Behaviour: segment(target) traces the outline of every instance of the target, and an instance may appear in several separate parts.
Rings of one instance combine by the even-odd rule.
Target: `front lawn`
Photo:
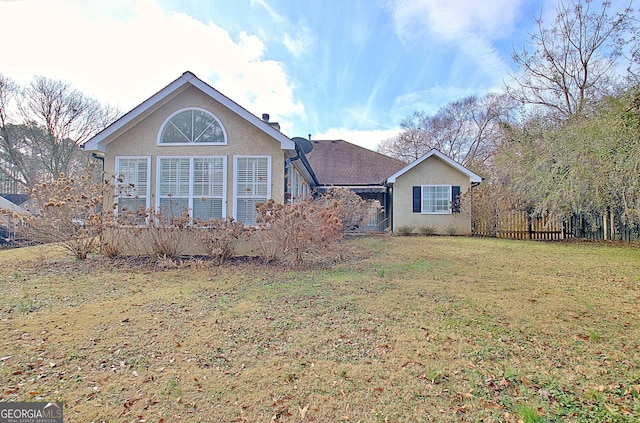
[[[347,241],[348,261],[296,269],[239,260],[217,268],[202,260],[187,260],[177,268],[133,261],[112,262],[96,257],[76,262],[57,252],[40,248],[0,251],[0,401],[37,401],[60,400],[65,403],[65,422],[472,422],[637,422],[640,417],[640,250],[638,246],[581,242],[549,243],[456,237],[363,237]]]

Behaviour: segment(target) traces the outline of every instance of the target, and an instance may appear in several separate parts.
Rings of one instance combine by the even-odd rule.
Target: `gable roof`
[[[320,185],[337,186],[376,185],[381,185],[387,177],[405,166],[405,162],[356,145],[343,140],[312,140],[313,149],[306,156],[315,173]]]
[[[2,194],[0,197],[0,209],[7,209],[18,212],[22,212],[25,210],[19,205],[24,203],[29,198],[28,195],[16,194]],[[13,202],[12,199],[16,199],[21,202],[17,204],[14,200]],[[26,197],[24,202],[22,197]],[[10,199],[9,196],[13,196]]]
[[[20,206],[25,203],[30,199],[30,195],[28,194],[17,194],[7,193],[5,194],[0,194],[0,198],[1,197],[16,205]]]
[[[295,156],[295,145],[293,141],[266,122],[251,113],[198,78],[192,73],[188,71],[177,79],[114,122],[109,126],[97,134],[83,145],[86,150],[105,152],[107,144],[156,110],[161,106],[188,88],[193,86],[220,103],[256,127],[281,143],[281,148],[285,150],[291,150]]]
[[[453,160],[436,149],[432,149],[427,153],[413,162],[396,172],[387,179],[387,183],[395,183],[397,178],[410,170],[429,158],[433,156],[437,157],[462,173],[468,176],[471,182],[479,183],[483,180],[480,176]]]

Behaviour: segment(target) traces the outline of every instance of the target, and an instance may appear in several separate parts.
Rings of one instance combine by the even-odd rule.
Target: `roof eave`
[[[140,119],[156,110],[168,99],[174,97],[183,91],[190,85],[197,88],[237,114],[273,138],[279,141],[283,150],[295,149],[295,143],[286,136],[224,95],[198,78],[192,73],[187,71],[177,79],[111,124],[84,144],[83,149],[105,153],[106,147],[116,135],[125,131]]]
[[[467,175],[472,183],[480,183],[483,178],[476,174],[462,165],[453,160],[436,149],[432,149],[427,153],[394,174],[387,178],[387,183],[391,184],[395,183],[397,178],[410,170],[432,156],[436,156],[465,175]]]

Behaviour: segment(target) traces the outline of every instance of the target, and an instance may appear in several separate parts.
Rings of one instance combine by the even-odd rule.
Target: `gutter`
[[[309,174],[315,186],[320,185],[315,174],[312,169],[310,164],[307,159],[305,154],[300,147],[296,142],[295,147],[296,156],[288,159],[292,162],[298,160],[300,160],[303,165]]]

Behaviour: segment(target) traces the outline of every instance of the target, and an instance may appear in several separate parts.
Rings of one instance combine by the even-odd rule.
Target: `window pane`
[[[269,161],[267,157],[262,157],[258,158],[237,158],[236,178],[237,184],[237,195],[240,197],[255,197],[253,196],[266,197],[268,194],[269,183],[268,176],[268,165]]]
[[[224,143],[224,134],[219,124],[212,116],[201,111],[194,111],[194,136],[192,142],[213,143]]]
[[[255,225],[255,207],[256,203],[267,201],[269,193],[269,157],[240,157],[236,159],[236,206],[237,220],[244,222],[247,225]]]
[[[137,225],[142,225],[146,223],[144,212],[147,207],[148,193],[148,158],[119,158],[116,165],[118,177],[116,183],[117,209],[117,218],[122,223]]]
[[[183,111],[173,116],[165,125],[162,129],[160,139],[160,143],[226,143],[224,131],[217,119],[212,114],[205,111],[192,109]]]
[[[118,198],[118,222],[135,225],[144,225],[146,222],[146,200],[133,198]]]
[[[148,184],[147,177],[147,159],[135,158],[122,158],[118,160],[118,171],[117,169],[118,178],[116,183],[117,193],[120,196],[127,196],[132,197],[139,196],[146,197]]]
[[[207,220],[222,217],[222,205],[223,203],[221,198],[208,198],[210,199],[202,198],[194,198],[193,203],[193,218],[198,219]]]
[[[422,186],[422,213],[445,213],[450,211],[450,186]]]
[[[160,166],[160,196],[189,196],[189,158],[181,158],[179,159],[161,159]]]
[[[224,164],[222,158],[196,158],[194,161],[194,197],[209,196],[223,196],[224,180]]]
[[[184,213],[188,213],[189,208],[188,205],[188,198],[182,198],[178,199],[174,198],[161,198],[159,205],[161,215],[166,218],[180,217]]]
[[[257,203],[262,202],[266,202],[266,199],[256,199],[242,198],[237,200],[237,220],[244,223],[246,225],[251,226],[256,225],[255,218],[256,213],[255,211]]]

